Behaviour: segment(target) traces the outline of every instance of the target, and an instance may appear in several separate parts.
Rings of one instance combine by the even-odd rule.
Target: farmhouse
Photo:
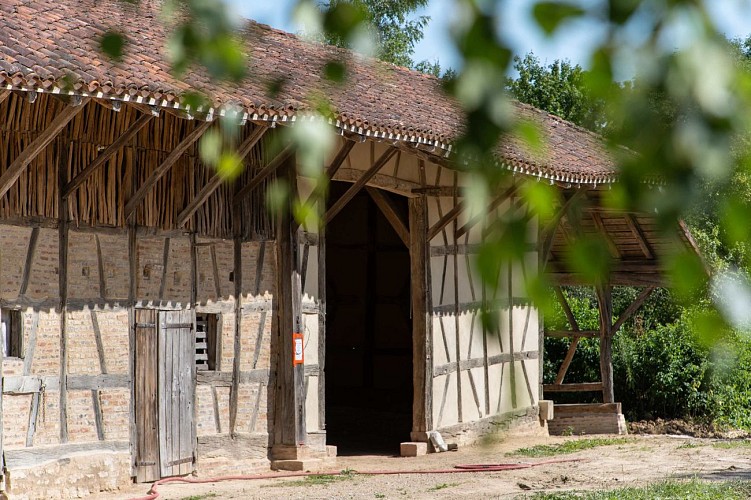
[[[309,466],[341,452],[371,451],[385,444],[394,452],[403,441],[428,441],[428,431],[439,430],[447,441],[463,444],[501,432],[547,433],[547,414],[540,416],[543,323],[524,291],[524,275],[545,268],[558,285],[579,282],[561,264],[564,242],[571,231],[603,234],[616,262],[611,285],[658,286],[662,283],[658,256],[668,245],[645,214],[616,213],[600,207],[599,192],[617,180],[615,165],[596,136],[554,116],[515,103],[516,113],[539,124],[549,144],[544,160],[527,154],[519,145],[505,144],[498,151],[499,166],[513,174],[488,210],[501,213],[527,210],[517,195],[521,182],[547,182],[559,187],[565,200],[552,220],[542,221],[530,214],[526,260],[503,269],[498,289],[486,289],[473,273],[471,261],[482,238],[482,225],[466,215],[462,189],[468,181],[452,162],[451,143],[462,131],[462,112],[432,77],[365,59],[250,22],[243,33],[251,56],[250,77],[239,85],[217,82],[197,70],[175,80],[162,53],[166,35],[155,0],[134,5],[112,0],[6,0],[0,3],[0,304],[3,333],[1,440],[5,490],[21,496],[63,498],[115,488],[124,483],[192,473],[203,476]],[[300,227],[288,216],[274,216],[265,206],[269,185],[282,179],[304,199],[312,183],[295,169],[299,159],[292,146],[275,147],[285,130],[318,118],[307,111],[320,91],[332,101],[335,111],[323,122],[338,143],[321,165],[332,182],[323,229]],[[198,140],[239,109],[234,125],[245,167],[238,179],[227,182],[199,159]],[[614,403],[609,348],[614,329],[608,285],[600,288],[602,327],[598,332],[581,332],[571,317],[572,331],[549,334],[602,338],[602,381],[585,386],[563,383],[567,362],[545,394],[568,390],[602,390],[604,403]],[[130,39],[126,56],[116,64],[99,52],[99,38],[114,25]],[[351,61],[351,74],[341,87],[322,82],[322,69],[333,57]],[[581,225],[573,228],[565,209],[577,200],[589,201]],[[195,109],[182,96],[191,89],[210,95],[212,104]],[[497,331],[488,331],[479,315],[484,306],[499,318]],[[675,238],[690,246],[689,234],[678,227]],[[278,94],[267,91],[273,82],[282,82]]]

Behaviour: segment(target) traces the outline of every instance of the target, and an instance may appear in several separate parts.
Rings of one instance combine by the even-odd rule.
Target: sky
[[[592,22],[579,22],[568,25],[553,39],[546,38],[535,25],[530,11],[535,0],[505,0],[506,6],[500,32],[518,56],[532,52],[544,63],[551,63],[558,59],[565,60],[588,67],[588,55],[592,46],[603,36],[603,30]],[[431,20],[424,32],[424,38],[416,47],[413,61],[439,61],[443,68],[458,67],[460,63],[449,36],[450,25],[455,14],[453,7],[455,0],[430,0],[429,6],[416,14],[430,16]],[[291,9],[297,0],[227,0],[238,14],[286,31],[295,32],[299,30],[291,20]],[[706,0],[707,4],[715,21],[728,38],[745,37],[751,34],[751,0]],[[597,0],[580,0],[585,4]]]

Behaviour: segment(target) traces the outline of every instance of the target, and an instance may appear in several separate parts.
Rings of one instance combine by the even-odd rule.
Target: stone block
[[[421,442],[404,442],[400,444],[400,455],[403,457],[414,457],[419,456],[426,455],[428,451],[427,443]]]
[[[539,418],[545,421],[554,419],[554,402],[551,400],[539,400]]]

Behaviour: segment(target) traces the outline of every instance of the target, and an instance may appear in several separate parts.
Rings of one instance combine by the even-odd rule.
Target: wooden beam
[[[598,307],[600,314],[600,368],[602,384],[603,403],[614,403],[614,387],[612,357],[612,291],[610,285],[596,286],[596,292],[598,300]]]
[[[152,114],[143,114],[114,142],[98,155],[96,159],[77,174],[65,187],[62,194],[63,199],[67,199],[71,193],[75,191],[88,178],[108,161],[114,155],[123,147],[133,139],[139,131],[147,125],[154,117]]]
[[[663,274],[656,272],[649,273],[641,272],[616,271],[609,274],[608,280],[611,285],[638,286],[653,286],[662,287],[666,286],[666,280]],[[558,285],[591,285],[592,283],[587,281],[581,274],[555,271],[553,272],[547,272],[546,275],[551,283]]]
[[[0,177],[0,199],[4,196],[28,166],[50,143],[60,132],[75,116],[81,112],[84,106],[68,106],[58,115],[53,120],[43,132],[23,150],[20,154]],[[87,103],[88,98],[82,103],[83,104]]]
[[[542,389],[546,392],[598,392],[602,390],[603,384],[600,382],[592,382],[590,383],[555,384],[544,384]]]
[[[324,222],[329,223],[346,205],[366,184],[371,178],[377,174],[380,170],[397,152],[397,148],[389,147],[357,181],[331,206],[324,216]]]
[[[651,260],[655,259],[655,254],[642,229],[636,218],[633,214],[625,214],[625,219],[632,233],[633,234],[646,258]]]
[[[1,104],[11,95],[12,91],[5,89],[7,90],[0,90],[0,104]]]
[[[392,201],[389,197],[385,195],[378,189],[370,187],[366,187],[367,191],[399,237],[406,246],[409,247],[410,237],[409,232]]]
[[[498,207],[502,203],[517,192],[518,188],[518,185],[512,185],[492,201],[485,213],[476,215],[472,218],[460,228],[456,231],[456,239],[458,239],[469,231],[474,226],[481,221],[482,221],[486,214],[490,213]]]
[[[136,208],[154,186],[180,158],[184,154],[186,150],[196,142],[211,125],[214,122],[204,122],[194,128],[172,151],[168,156],[152,173],[144,183],[127,202],[125,206],[125,214],[126,220],[135,212]]]
[[[248,195],[267,178],[276,171],[279,167],[283,165],[290,156],[294,153],[295,149],[293,145],[289,144],[279,153],[244,186],[235,194],[233,202],[235,205],[239,206],[243,199]]]
[[[620,328],[641,306],[657,287],[646,287],[640,294],[628,307],[621,315],[612,327],[611,332],[614,335]]]
[[[326,171],[326,177],[331,180],[348,156],[352,149],[356,143],[351,140],[346,140],[344,145],[342,146],[337,154],[328,167]]]
[[[543,231],[544,239],[543,245],[541,251],[543,269],[545,267],[550,257],[555,234],[559,226],[561,220],[566,214],[571,204],[585,193],[584,189],[579,189],[570,197],[569,197],[559,209]]]
[[[465,206],[463,200],[462,202],[457,203],[454,207],[436,222],[428,231],[427,238],[428,243],[449,224],[455,220],[460,214],[464,210]]]
[[[571,363],[576,351],[580,338],[579,336],[575,336],[572,340],[570,344],[567,352],[556,376],[555,384],[560,385],[563,381],[566,373]]]
[[[575,317],[560,287],[556,286],[554,289],[557,297],[563,309],[569,323],[571,327],[574,332],[579,332],[580,330],[579,326]]]
[[[607,230],[601,217],[600,213],[596,212],[591,212],[591,216],[594,223],[599,232],[602,234],[610,252],[612,257],[615,259],[621,259],[621,254],[617,246],[609,234]]]

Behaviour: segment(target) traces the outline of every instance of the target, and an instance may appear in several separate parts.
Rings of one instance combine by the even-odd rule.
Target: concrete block
[[[554,419],[554,402],[551,400],[539,400],[539,418],[545,421]]]
[[[400,444],[400,455],[403,457],[414,457],[419,456],[426,455],[428,451],[427,443],[421,442],[404,442]]]

